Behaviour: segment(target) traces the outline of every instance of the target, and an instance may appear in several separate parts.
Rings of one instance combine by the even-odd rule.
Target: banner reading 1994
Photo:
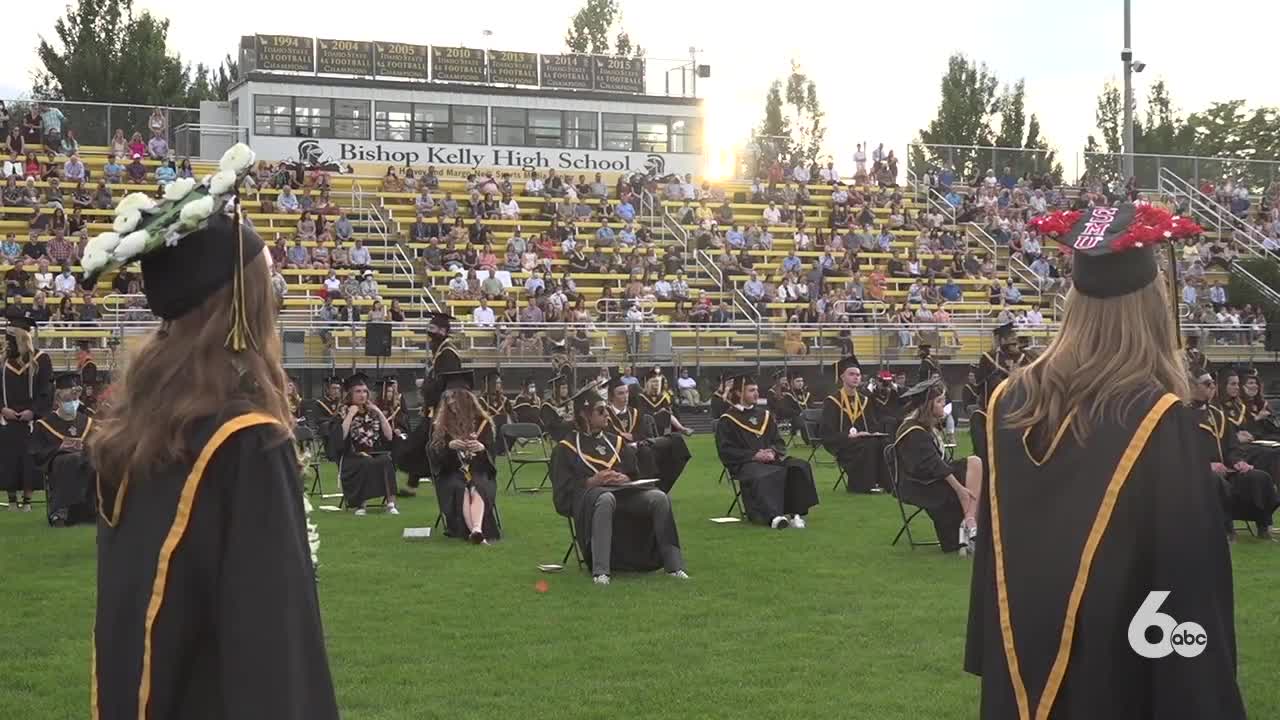
[[[264,70],[279,70],[311,73],[315,71],[313,38],[284,35],[267,35],[257,34],[257,68]]]
[[[438,81],[453,82],[457,81],[483,83],[488,81],[487,75],[484,50],[459,47],[441,47],[431,46],[432,79]]]
[[[360,41],[325,39],[317,39],[317,67],[319,73],[365,76],[372,76],[374,71],[373,55],[371,43]]]
[[[390,42],[374,42],[375,56],[375,74],[380,77],[397,77],[424,81],[428,79],[428,46]]]

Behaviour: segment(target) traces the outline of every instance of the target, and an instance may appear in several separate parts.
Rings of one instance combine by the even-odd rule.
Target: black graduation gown
[[[492,451],[495,446],[495,437],[491,420],[486,418],[482,421],[476,437],[485,447],[485,451],[474,455],[467,464],[468,475],[464,473],[462,461],[458,452],[448,447],[448,442],[454,439],[446,434],[443,444],[430,447],[436,496],[445,524],[445,534],[450,537],[467,538],[469,534],[463,513],[463,503],[468,487],[473,487],[485,502],[485,513],[482,524],[485,539],[494,540],[500,538],[500,529],[497,521],[496,500],[497,491],[496,474]]]
[[[988,402],[993,392],[1009,375],[1013,369],[1028,364],[1032,358],[1028,352],[1021,352],[1016,355],[1005,353],[1000,347],[992,351],[984,352],[978,363],[974,368],[976,393],[978,398],[977,407],[970,417],[970,432],[974,453],[983,461],[984,473],[984,481],[989,475],[988,442],[986,424]]]
[[[940,367],[936,361],[931,357],[921,359],[921,363],[917,370],[916,382],[924,382],[936,375],[941,377],[942,373]]]
[[[54,412],[35,422],[29,445],[35,467],[46,474],[47,512],[50,523],[61,521],[69,525],[93,521],[96,516],[96,494],[93,488],[94,472],[87,455],[83,451],[83,442],[93,429],[93,420],[87,412],[80,412],[71,420],[65,420]]]
[[[368,500],[382,498],[396,492],[395,464],[388,451],[389,444],[382,435],[379,427],[376,432],[377,437],[372,445],[360,442],[354,437],[356,425],[368,413],[361,411],[352,421],[352,433],[342,440],[343,427],[341,422],[336,423],[334,431],[341,442],[342,452],[339,477],[345,504],[352,508],[362,507]]]
[[[775,517],[792,514],[806,515],[819,501],[810,465],[802,459],[785,456],[785,446],[779,435],[777,425],[769,411],[756,408],[742,409],[733,405],[716,422],[716,447],[721,461],[741,486],[742,501],[749,520],[768,525]],[[773,463],[756,462],[751,457],[760,449],[773,449],[781,459]]]
[[[871,394],[871,415],[876,421],[876,430],[891,435],[895,434],[899,427],[905,414],[902,409],[902,402],[899,398],[900,392],[896,387],[892,387],[885,391],[877,391]]]
[[[941,441],[934,431],[913,418],[903,424],[894,439],[894,456],[898,466],[898,495],[902,502],[924,509],[933,522],[941,551],[952,552],[959,550],[959,529],[963,519],[963,508],[956,493],[946,480],[947,475],[954,475],[962,484],[965,478],[967,462],[963,459],[950,462],[945,461]]]
[[[611,404],[608,408],[608,417],[611,432],[620,436],[630,435],[629,443],[636,451],[638,469],[642,478],[658,478],[658,489],[669,494],[691,457],[683,437],[678,435],[663,435],[658,432],[654,417],[634,407],[629,407],[622,413],[618,413]]]
[[[344,407],[340,400],[332,402],[325,398],[311,401],[308,411],[308,420],[318,437],[322,439],[326,459],[335,462],[341,457],[341,414]],[[339,426],[336,440],[333,431],[335,423]]]
[[[824,400],[821,428],[823,445],[835,458],[847,476],[847,490],[852,493],[870,493],[875,487],[888,488],[889,484],[884,455],[887,437],[867,437],[852,439],[847,436],[851,428],[866,432],[879,432],[879,424],[871,410],[871,402],[860,389],[851,396],[842,388]]]
[[[1236,657],[1231,564],[1217,500],[1217,480],[1210,474],[1193,413],[1173,396],[1151,393],[1120,403],[1122,416],[1104,415],[1081,447],[1064,427],[1046,450],[1028,450],[1021,430],[995,426],[991,438],[992,468],[979,505],[979,533],[971,596],[965,669],[981,676],[981,719],[1020,718],[1010,659],[1017,663],[1031,718],[1048,690],[1055,692],[1049,719],[1158,720],[1243,719],[1245,715],[1235,677]],[[1197,658],[1171,656],[1156,660],[1142,658],[1128,645],[1127,628],[1150,591],[1170,591],[1159,610],[1180,622],[1194,621],[1203,627],[1209,643]],[[996,418],[1003,417],[1017,398],[1001,389],[992,401]],[[1049,673],[1061,646],[1069,649],[1054,674]],[[1067,624],[1068,597],[1079,603]],[[1092,530],[1097,544],[1085,544]]]
[[[98,387],[101,380],[96,362],[89,356],[78,365],[78,370],[81,376],[82,385],[84,389],[81,400],[83,405],[91,410],[95,410],[97,406]]]
[[[571,405],[567,402],[558,405],[551,402],[544,402],[539,410],[540,424],[544,433],[555,443],[574,431],[571,420],[566,419],[566,415],[570,414]]]
[[[552,454],[551,475],[555,509],[560,515],[573,518],[578,542],[588,567],[592,565],[591,542],[592,517],[596,501],[602,493],[612,492],[599,487],[588,488],[585,481],[602,469],[613,469],[635,480],[640,478],[635,451],[618,436],[606,431],[594,436],[575,430],[556,444]],[[625,511],[629,495],[639,496],[637,491],[621,491],[617,498],[619,505],[614,520],[610,565],[612,570],[649,572],[664,567],[659,544],[680,547],[678,532],[673,519],[667,526],[657,530],[648,515]]]
[[[430,366],[425,376],[421,390],[422,394],[424,412],[429,418],[445,393],[446,374],[462,370],[462,363],[461,358],[451,339],[447,337],[431,350],[432,354]]]
[[[537,398],[522,394],[517,396],[511,407],[512,422],[534,424],[542,426],[541,410],[542,402]]]
[[[710,399],[710,403],[709,408],[711,417],[718,418],[727,411],[730,406],[721,394],[717,393],[713,393]]]
[[[673,397],[669,391],[664,389],[657,400],[644,393],[632,396],[633,407],[645,423],[641,426],[642,436],[637,440],[651,448],[654,461],[654,477],[660,478],[659,488],[669,494],[677,480],[692,457],[685,437],[681,434],[671,432],[671,420],[674,415]]]
[[[1246,450],[1248,446],[1238,443],[1236,419],[1243,418],[1243,405],[1237,402],[1228,402],[1224,408],[1197,403],[1193,406],[1205,453],[1211,461],[1224,464],[1231,470],[1219,480],[1225,522],[1230,529],[1232,520],[1238,519],[1258,523],[1263,531],[1271,526],[1273,513],[1280,504],[1280,496],[1272,475],[1261,469],[1261,462],[1252,470],[1242,473],[1230,468],[1242,460],[1254,464]],[[1254,456],[1274,465],[1275,457],[1274,449],[1260,447]]]
[[[202,448],[203,464],[193,460],[132,478],[123,490],[116,479],[102,479],[103,522],[99,524],[97,591],[92,697],[95,718],[102,720],[170,719],[199,720],[327,720],[339,717],[327,660],[295,452],[286,435],[267,416],[230,413],[194,424],[189,447]]]
[[[30,423],[19,420],[6,420],[0,427],[0,489],[16,493],[24,487],[38,487],[36,472],[29,450],[33,422],[50,413],[52,402],[52,364],[49,356],[38,351],[28,363],[19,366],[12,357],[4,363],[2,405],[18,413],[29,409],[34,414]]]
[[[487,413],[489,414],[493,429],[493,436],[495,441],[491,448],[491,454],[496,457],[505,454],[505,446],[501,439],[502,428],[509,422],[513,422],[512,418],[513,414],[511,399],[502,394],[495,395],[491,394],[480,399]]]

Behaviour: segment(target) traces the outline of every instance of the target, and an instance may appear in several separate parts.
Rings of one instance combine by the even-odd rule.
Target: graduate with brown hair
[[[478,397],[472,391],[474,374],[469,369],[444,373],[445,391],[437,410],[429,449],[435,474],[435,488],[441,514],[444,518],[447,536],[467,539],[474,544],[483,544],[500,537],[496,507],[496,469],[493,461],[495,442],[494,425]]]
[[[1043,355],[992,390],[987,415],[990,467],[980,502],[965,668],[982,677],[980,717],[986,720],[1050,718],[1241,720],[1246,716],[1237,684],[1232,572],[1217,489],[1193,411],[1180,401],[1189,392],[1169,295],[1158,275],[1157,240],[1199,230],[1155,207],[1123,205],[1052,214],[1036,225],[1073,250],[1073,287],[1068,293],[1061,329]],[[1153,592],[1167,592],[1157,611],[1179,622],[1198,622],[1209,641],[1193,656],[1174,655],[1168,628],[1151,627],[1135,640],[1127,629]],[[1134,643],[1156,644],[1162,637],[1165,657],[1140,656]]]
[[[846,476],[847,492],[865,494],[889,487],[888,476],[884,456],[887,437],[880,429],[882,423],[875,415],[871,399],[862,386],[861,369],[855,357],[849,356],[837,362],[836,369],[839,387],[824,400],[821,427],[823,445],[835,458]]]

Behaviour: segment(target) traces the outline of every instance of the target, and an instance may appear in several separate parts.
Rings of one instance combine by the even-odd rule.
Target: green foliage
[[[40,98],[142,105],[195,106],[200,100],[223,99],[238,70],[228,55],[215,80],[213,72],[202,64],[196,65],[195,72],[175,54],[169,54],[167,47],[168,20],[157,18],[146,11],[134,16],[131,0],[77,0],[54,25],[55,43],[42,37],[36,52],[44,67],[36,73],[33,94]]]
[[[1251,304],[1262,308],[1267,318],[1275,320],[1280,318],[1280,306],[1253,284],[1249,279],[1238,273],[1230,273],[1227,291],[1227,296],[1233,305]],[[1240,266],[1276,293],[1280,293],[1280,266],[1271,258],[1247,258],[1236,261]]]
[[[1060,180],[1063,170],[1042,135],[1038,119],[1033,112],[1028,124],[1025,100],[1025,82],[1020,79],[1012,87],[1006,86],[997,97],[998,78],[987,66],[968,59],[962,53],[949,57],[947,70],[941,81],[941,97],[936,116],[918,135],[923,145],[990,146],[1038,150],[1034,153],[1002,152],[957,148],[941,150],[913,149],[910,165],[920,171],[930,165],[951,165],[959,175],[966,178],[992,167],[998,172],[1007,166],[1016,174],[1049,172]]]
[[[761,166],[766,166],[779,159],[785,162],[795,162],[798,158],[808,164],[816,161],[821,154],[826,130],[823,121],[825,114],[821,107],[815,83],[796,62],[792,60],[791,71],[784,81],[780,79],[772,82],[766,95],[764,118],[755,133],[755,149]]]
[[[610,37],[614,32],[615,26],[620,20],[620,10],[617,0],[586,0],[586,4],[576,12],[570,20],[570,24],[565,36],[565,44],[570,51],[577,53],[604,55],[615,55],[625,57],[643,57],[644,51],[642,47],[634,45],[629,35],[625,30],[618,27],[614,47],[610,47]]]

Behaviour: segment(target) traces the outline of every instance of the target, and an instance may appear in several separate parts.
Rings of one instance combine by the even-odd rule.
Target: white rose
[[[118,216],[126,214],[133,211],[141,212],[145,210],[149,210],[155,207],[155,201],[144,193],[136,192],[131,193],[124,197],[116,207],[114,213]]]
[[[246,144],[238,143],[226,151],[219,162],[219,170],[228,170],[237,174],[247,171],[253,164],[255,160],[255,154]]]
[[[180,215],[180,220],[183,225],[190,227],[195,227],[205,220],[212,214],[214,207],[214,198],[211,196],[205,196],[196,200],[189,202],[183,206]]]
[[[101,250],[101,248],[95,248],[91,245],[86,247],[85,252],[81,260],[81,264],[86,278],[91,275],[102,270],[107,264],[111,258],[110,254]]]
[[[91,239],[86,246],[86,252],[96,249],[106,254],[110,254],[120,242],[120,236],[116,233],[112,232],[108,232],[99,235]]]
[[[127,263],[142,253],[150,234],[144,230],[139,230],[124,236],[112,253],[112,258],[119,263]]]
[[[113,230],[120,235],[124,235],[133,232],[141,220],[141,213],[136,209],[131,209],[129,212],[117,215],[113,222]]]
[[[195,187],[196,183],[193,178],[183,178],[172,181],[166,188],[163,196],[165,201],[176,201],[181,199]]]
[[[209,190],[211,194],[219,195],[223,195],[229,192],[234,186],[237,179],[237,175],[234,171],[228,170],[221,170],[213,175],[209,182]]]

